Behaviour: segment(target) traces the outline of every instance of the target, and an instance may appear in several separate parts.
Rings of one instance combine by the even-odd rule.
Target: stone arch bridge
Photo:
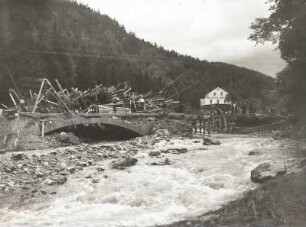
[[[59,130],[65,128],[73,126],[82,125],[87,125],[100,124],[109,126],[113,126],[127,130],[132,132],[140,136],[148,135],[148,134],[152,133],[153,122],[141,123],[130,121],[128,121],[118,117],[109,115],[102,115],[96,114],[98,115],[74,115],[70,117],[66,117],[52,116],[44,118],[39,122],[41,122],[40,127],[42,135],[51,133]]]

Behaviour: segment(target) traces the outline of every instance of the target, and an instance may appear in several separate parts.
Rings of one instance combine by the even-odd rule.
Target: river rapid
[[[296,164],[296,158],[292,151],[296,149],[296,144],[290,140],[274,140],[268,137],[255,137],[228,135],[220,135],[221,146],[203,146],[200,139],[184,139],[174,138],[169,141],[164,140],[156,144],[150,149],[141,150],[135,157],[139,159],[137,164],[124,170],[115,170],[108,168],[109,160],[98,164],[105,166],[105,172],[97,172],[95,167],[89,167],[74,175],[69,176],[67,183],[59,187],[56,195],[50,195],[45,199],[38,198],[29,206],[22,207],[16,210],[8,209],[0,211],[0,227],[29,227],[58,226],[85,227],[93,226],[98,227],[137,226],[151,226],[171,223],[213,210],[217,209],[228,202],[238,198],[245,192],[258,186],[250,181],[250,171],[262,162],[269,161],[280,163],[290,169]],[[149,157],[148,152],[170,149],[168,148],[187,148],[188,152],[184,154],[163,154],[159,157]],[[172,165],[150,165],[154,162],[162,163],[167,157]],[[259,155],[250,156],[249,151],[259,150]],[[93,177],[97,179],[98,183],[91,182]]]

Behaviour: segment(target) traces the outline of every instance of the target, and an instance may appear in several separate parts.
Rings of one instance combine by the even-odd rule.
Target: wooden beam
[[[47,94],[51,91],[51,88],[49,88],[45,94],[39,99],[38,104],[42,101]]]
[[[2,103],[1,104],[4,108],[8,109],[10,108]]]
[[[180,76],[167,86],[162,90],[158,93],[160,94],[164,93],[167,89],[173,85],[182,78],[186,76],[184,74]]]
[[[194,84],[184,89],[183,90],[176,93],[167,98],[168,99],[174,98],[175,97],[193,88],[196,86],[198,86],[198,84]]]
[[[15,107],[17,107],[17,104],[13,97],[11,93],[9,93],[9,95]]]
[[[29,91],[31,99],[33,99],[33,96],[31,88]]]
[[[46,83],[51,87],[59,101],[63,104],[64,107],[69,113],[73,113],[72,112],[66,104],[58,94],[55,89],[49,81],[50,80],[45,79]]]
[[[59,87],[61,93],[64,97],[66,101],[69,101],[68,97],[66,95],[64,90],[61,85],[57,79],[55,79],[55,83],[56,82],[58,87]]]
[[[33,113],[35,113],[37,106],[38,105],[39,101],[42,91],[45,81],[45,80],[44,78],[41,84],[39,92],[34,106],[32,112]]]
[[[18,100],[19,104],[21,99],[20,96],[16,93],[15,89],[10,89],[11,93],[13,93]]]
[[[58,106],[60,105],[56,103],[45,99],[43,100],[41,101],[43,101],[56,106]]]
[[[17,86],[15,82],[12,74],[8,66],[7,69],[7,70],[11,79],[12,82],[19,96],[20,98],[21,96]]]

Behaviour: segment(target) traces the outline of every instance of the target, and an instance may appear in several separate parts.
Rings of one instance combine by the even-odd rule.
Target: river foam
[[[152,158],[147,155],[149,150],[138,153],[139,163],[135,166],[122,171],[107,169],[103,174],[99,173],[93,168],[89,168],[80,173],[71,176],[66,184],[59,188],[58,192],[47,201],[34,203],[30,209],[14,211],[9,209],[5,217],[0,218],[0,226],[21,226],[25,227],[58,226],[84,227],[89,226],[101,227],[132,226],[149,226],[169,223],[216,209],[228,202],[240,196],[244,192],[257,186],[250,181],[250,171],[257,165],[267,160],[277,161],[286,163],[288,156],[286,145],[269,138],[251,138],[236,136],[221,138],[222,144],[218,146],[211,146],[203,151],[203,145],[195,140],[184,140],[174,139],[170,141],[164,141],[156,145],[152,150],[159,150],[173,148],[184,147],[188,149],[188,153],[179,155],[169,154],[159,158]],[[163,160],[168,157],[172,164],[164,166],[153,166],[149,164]],[[257,156],[249,156],[248,152],[258,148],[262,154]],[[99,179],[99,183],[93,184],[90,178],[85,177],[89,175]]]

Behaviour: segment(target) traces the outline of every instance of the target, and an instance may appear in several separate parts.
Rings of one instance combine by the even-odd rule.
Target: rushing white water
[[[257,186],[250,181],[250,171],[260,163],[269,160],[289,165],[293,161],[289,158],[288,149],[289,143],[285,141],[277,141],[270,138],[253,138],[237,136],[225,136],[220,139],[222,143],[220,146],[209,146],[205,151],[202,143],[195,143],[196,140],[184,140],[174,139],[170,141],[164,141],[156,145],[152,150],[159,150],[174,147],[184,147],[188,149],[188,153],[179,155],[169,154],[159,158],[152,158],[147,155],[148,151],[138,153],[139,162],[134,166],[122,171],[106,169],[104,173],[98,173],[94,168],[89,168],[80,173],[70,176],[68,182],[59,189],[57,194],[52,196],[44,202],[36,202],[29,208],[18,210],[8,210],[5,216],[0,218],[0,226],[21,226],[25,227],[46,226],[63,226],[80,227],[93,226],[97,227],[136,226],[148,226],[169,223],[212,210],[216,209],[227,202],[239,197],[245,191]],[[158,166],[152,166],[151,163],[163,161],[166,157],[170,159],[172,165]],[[257,156],[249,156],[248,152],[258,148],[262,154]],[[95,184],[89,179],[85,177],[89,174],[101,180]]]

